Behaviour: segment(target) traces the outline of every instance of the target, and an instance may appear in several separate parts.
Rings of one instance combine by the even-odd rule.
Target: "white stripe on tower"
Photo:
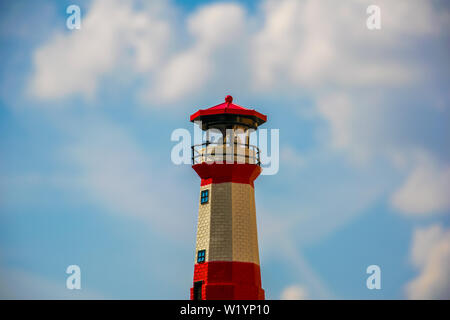
[[[213,183],[201,187],[201,191],[205,190],[209,190],[209,196],[208,203],[200,204],[199,211],[196,248],[196,252],[202,250],[206,250],[206,255],[205,262],[216,261],[227,261],[250,262],[259,265],[259,256],[257,234],[256,216],[254,188],[248,184],[227,182],[225,183]]]

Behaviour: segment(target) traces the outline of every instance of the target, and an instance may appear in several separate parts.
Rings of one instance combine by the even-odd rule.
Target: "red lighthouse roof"
[[[216,115],[224,115],[228,114],[233,115],[239,115],[245,117],[252,118],[260,125],[267,121],[267,116],[258,112],[253,109],[248,109],[238,105],[232,103],[233,97],[228,94],[225,98],[225,102],[207,109],[201,109],[196,112],[189,117],[191,122],[204,119]]]

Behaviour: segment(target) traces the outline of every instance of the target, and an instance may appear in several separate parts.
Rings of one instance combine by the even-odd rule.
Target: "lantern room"
[[[233,97],[229,95],[225,97],[225,102],[207,109],[203,109],[199,110],[190,116],[190,121],[199,125],[202,130],[206,132],[206,142],[201,144],[192,146],[192,165],[208,162],[208,163],[225,161],[228,163],[239,163],[260,165],[260,160],[259,149],[254,145],[250,145],[250,135],[254,131],[261,125],[267,121],[267,116],[260,113],[255,110],[242,107],[233,103]]]

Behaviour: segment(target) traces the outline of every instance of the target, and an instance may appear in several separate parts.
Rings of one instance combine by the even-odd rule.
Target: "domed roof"
[[[251,118],[259,125],[260,125],[267,121],[267,116],[260,113],[253,109],[248,109],[238,105],[232,103],[233,101],[233,97],[229,95],[225,97],[225,102],[207,109],[201,109],[196,112],[189,117],[191,122],[208,119],[214,118],[214,115],[222,115],[226,114],[239,115],[245,117]]]

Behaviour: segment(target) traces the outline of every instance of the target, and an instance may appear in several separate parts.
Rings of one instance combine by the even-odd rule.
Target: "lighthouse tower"
[[[250,145],[250,132],[255,130],[267,120],[266,116],[256,111],[233,104],[233,98],[227,95],[225,102],[210,108],[197,111],[190,117],[190,121],[199,124],[202,130],[206,131],[206,142],[192,147],[192,166],[201,179],[194,273],[193,286],[190,291],[191,300],[223,300],[227,299],[246,300],[262,300],[265,296],[261,285],[254,188],[254,181],[261,172],[259,150],[256,146]],[[216,139],[212,139],[214,131]]]

